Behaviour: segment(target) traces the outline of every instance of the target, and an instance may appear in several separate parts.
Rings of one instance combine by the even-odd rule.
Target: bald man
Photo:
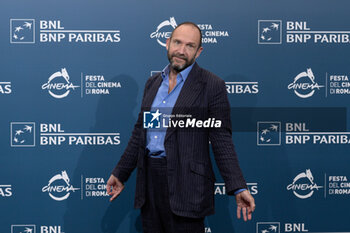
[[[177,26],[166,43],[167,54],[169,62],[162,72],[149,78],[145,86],[141,108],[137,121],[126,149],[107,183],[107,191],[111,196],[111,202],[123,191],[126,182],[133,170],[137,167],[137,173],[135,203],[135,208],[141,208],[143,228],[145,233],[204,233],[204,217],[214,213],[214,188],[215,178],[209,154],[209,147],[211,143],[216,163],[225,182],[226,190],[228,195],[235,195],[237,206],[237,217],[240,218],[242,213],[244,221],[251,220],[255,205],[254,199],[249,192],[238,162],[232,139],[230,115],[230,106],[228,100],[224,81],[210,72],[198,66],[196,62],[202,51],[202,34],[197,25],[191,22],[186,22]],[[149,113],[153,115],[151,122],[158,120],[160,116],[170,115],[175,118],[179,115],[193,116],[191,120],[211,120],[216,121],[205,128],[201,123],[185,128],[177,126],[162,128],[145,127],[143,117]]]

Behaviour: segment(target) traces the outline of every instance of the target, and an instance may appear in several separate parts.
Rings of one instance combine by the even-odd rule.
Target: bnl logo
[[[280,223],[278,222],[258,222],[257,225],[256,229],[256,233],[280,233]]]
[[[282,42],[282,21],[280,20],[258,20],[258,44],[281,44]]]
[[[281,122],[274,122],[270,121],[272,122],[257,122],[257,145],[260,146],[270,146],[281,145]]]
[[[161,124],[161,122],[160,117],[162,113],[159,113],[159,109],[156,110],[158,111],[149,111],[151,112],[145,111],[143,117],[143,122],[144,128],[160,128]]]
[[[36,233],[36,229],[35,225],[12,225],[11,228],[11,233]]]
[[[11,225],[11,233],[36,233],[36,226],[34,225]],[[39,226],[38,228],[38,232],[43,233],[64,233],[61,228],[61,226]]]
[[[10,19],[10,43],[35,43],[35,20],[33,19]]]
[[[10,127],[10,135],[11,147],[34,147],[35,145],[35,123],[33,122],[11,122]]]

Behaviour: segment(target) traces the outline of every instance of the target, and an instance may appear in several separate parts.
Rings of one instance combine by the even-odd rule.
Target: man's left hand
[[[248,190],[244,190],[236,195],[237,209],[237,218],[240,219],[241,217],[241,210],[242,212],[242,213],[244,221],[251,220],[252,218],[252,212],[254,212],[255,208],[255,203],[254,199]]]

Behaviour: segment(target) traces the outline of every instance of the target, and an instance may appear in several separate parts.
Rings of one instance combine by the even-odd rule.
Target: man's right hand
[[[118,178],[113,175],[112,174],[107,182],[107,187],[106,185],[107,191],[107,193],[111,196],[110,201],[112,201],[116,198],[117,198],[124,188],[124,184],[121,182],[120,182]]]

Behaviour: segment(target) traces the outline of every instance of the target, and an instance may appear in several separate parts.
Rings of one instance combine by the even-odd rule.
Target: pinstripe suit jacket
[[[215,179],[209,154],[209,139],[211,143],[216,163],[225,182],[226,192],[230,195],[239,188],[246,188],[246,184],[239,166],[233,143],[231,134],[230,107],[228,100],[224,81],[195,63],[182,88],[175,105],[172,114],[189,114],[196,118],[214,118],[222,121],[221,128],[199,129],[167,128],[164,144],[166,152],[170,203],[172,211],[178,215],[188,217],[203,217],[214,213],[214,185]],[[163,79],[159,73],[148,79],[145,86],[141,109],[128,144],[120,160],[112,173],[122,182],[126,182],[133,170],[137,167],[137,173],[135,203],[135,208],[141,208],[145,201],[145,175],[146,131],[143,127],[143,111],[149,111]]]

